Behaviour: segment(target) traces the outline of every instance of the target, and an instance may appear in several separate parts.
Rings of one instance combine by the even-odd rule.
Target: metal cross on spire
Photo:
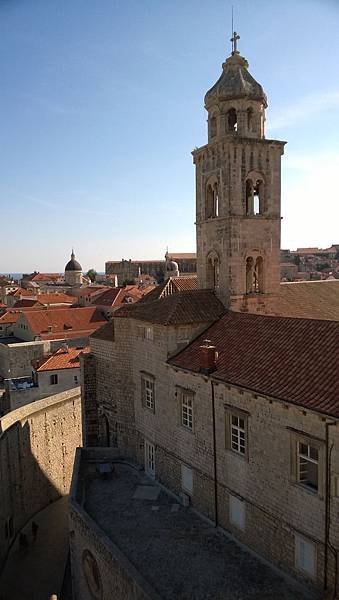
[[[237,42],[240,38],[240,34],[239,36],[235,30],[233,33],[233,36],[230,41],[232,42],[232,54],[239,53],[239,52],[237,49]]]

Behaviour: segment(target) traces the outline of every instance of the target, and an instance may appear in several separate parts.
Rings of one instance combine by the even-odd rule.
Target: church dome
[[[72,250],[71,259],[65,266],[65,271],[82,271],[82,268],[79,262],[75,260],[75,255],[73,251]]]
[[[223,71],[220,77],[213,87],[205,94],[205,105],[207,109],[221,101],[240,99],[247,99],[262,102],[267,108],[267,98],[262,87],[252,76],[248,70],[248,63],[246,59],[241,56],[237,51],[234,51],[230,57],[223,64]]]
[[[178,263],[172,260],[168,262],[167,267],[167,271],[178,271],[179,269]]]

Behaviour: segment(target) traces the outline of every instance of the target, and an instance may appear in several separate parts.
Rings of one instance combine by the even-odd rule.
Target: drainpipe
[[[330,544],[329,540],[330,526],[330,514],[331,492],[331,468],[330,459],[331,451],[329,447],[329,427],[337,424],[334,421],[325,423],[325,471],[325,537],[324,560],[324,591],[327,591],[328,587],[328,551]],[[335,574],[335,589],[337,586],[337,567],[336,565]],[[336,551],[335,554],[335,559],[336,557]]]
[[[200,373],[208,376],[217,369],[216,362],[218,356],[215,347],[210,340],[204,340],[202,345],[200,347],[200,353],[199,357],[200,365]],[[218,511],[217,488],[217,469],[216,446],[216,427],[215,404],[215,394],[213,381],[211,380],[212,411],[213,446],[213,450],[214,492],[215,524],[216,528],[218,525]]]
[[[212,413],[213,435],[213,455],[214,477],[214,495],[215,517],[215,527],[219,526],[218,525],[218,502],[217,491],[218,493],[217,486],[217,467],[216,444],[216,429],[215,406],[215,394],[213,381],[211,380],[212,404]]]

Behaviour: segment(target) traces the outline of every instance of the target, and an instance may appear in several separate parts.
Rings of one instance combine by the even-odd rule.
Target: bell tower
[[[247,60],[241,56],[236,46],[240,37],[235,31],[232,38],[232,53],[222,66],[223,70],[218,82],[205,94],[205,105],[208,115],[208,143],[192,152],[196,171],[196,219],[198,287],[213,289],[226,307],[239,311],[274,313],[274,301],[279,292],[280,276],[281,164],[285,142],[265,139],[265,110],[267,106],[267,99],[262,87],[249,73]]]

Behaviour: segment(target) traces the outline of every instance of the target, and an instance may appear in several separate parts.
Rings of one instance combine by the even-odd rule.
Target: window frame
[[[141,396],[142,406],[152,413],[155,413],[155,378],[151,373],[141,372]],[[152,384],[149,386],[146,384]]]
[[[54,373],[50,375],[50,385],[57,385],[58,383],[58,374],[56,373]]]
[[[186,389],[180,389],[180,424],[185,430],[190,432],[194,432],[194,392],[190,390]],[[184,416],[184,407],[187,407],[185,419]],[[186,398],[190,403],[184,402]],[[190,422],[190,425],[186,424]]]
[[[194,488],[194,472],[193,468],[184,463],[181,463],[181,487],[182,491],[183,491],[190,496],[193,496]],[[191,484],[192,482],[191,488],[185,486],[184,481],[185,477],[185,473],[187,476],[188,474],[191,479]]]
[[[232,526],[237,528],[240,531],[244,532],[246,528],[246,502],[233,494],[229,494],[229,521]],[[236,511],[238,512],[239,519],[236,518]]]
[[[325,442],[322,440],[311,436],[302,432],[291,430],[291,481],[299,488],[323,499],[324,495],[324,483],[325,463],[324,458]],[[299,444],[301,444],[317,450],[318,455],[317,464],[317,488],[300,479],[299,450]],[[310,458],[309,457],[309,462],[313,464],[315,459]]]
[[[248,422],[250,415],[248,412],[233,406],[229,405],[225,405],[225,445],[226,449],[234,455],[248,461],[249,455],[249,445],[248,426]],[[233,427],[239,433],[244,432],[243,440],[244,438],[244,452],[242,452],[233,447]],[[245,426],[241,427],[232,423],[232,418],[237,418],[239,423],[240,419],[244,421],[244,425]],[[241,436],[239,434],[238,439],[240,440]],[[240,442],[239,445],[240,448]]]
[[[295,534],[295,551],[294,562],[296,570],[297,570],[304,575],[313,579],[316,579],[317,575],[317,544],[304,536],[299,534]],[[307,544],[311,547],[313,547],[314,554],[313,557],[313,567],[312,571],[307,569],[308,568],[303,568],[302,564],[300,548],[302,543]]]

